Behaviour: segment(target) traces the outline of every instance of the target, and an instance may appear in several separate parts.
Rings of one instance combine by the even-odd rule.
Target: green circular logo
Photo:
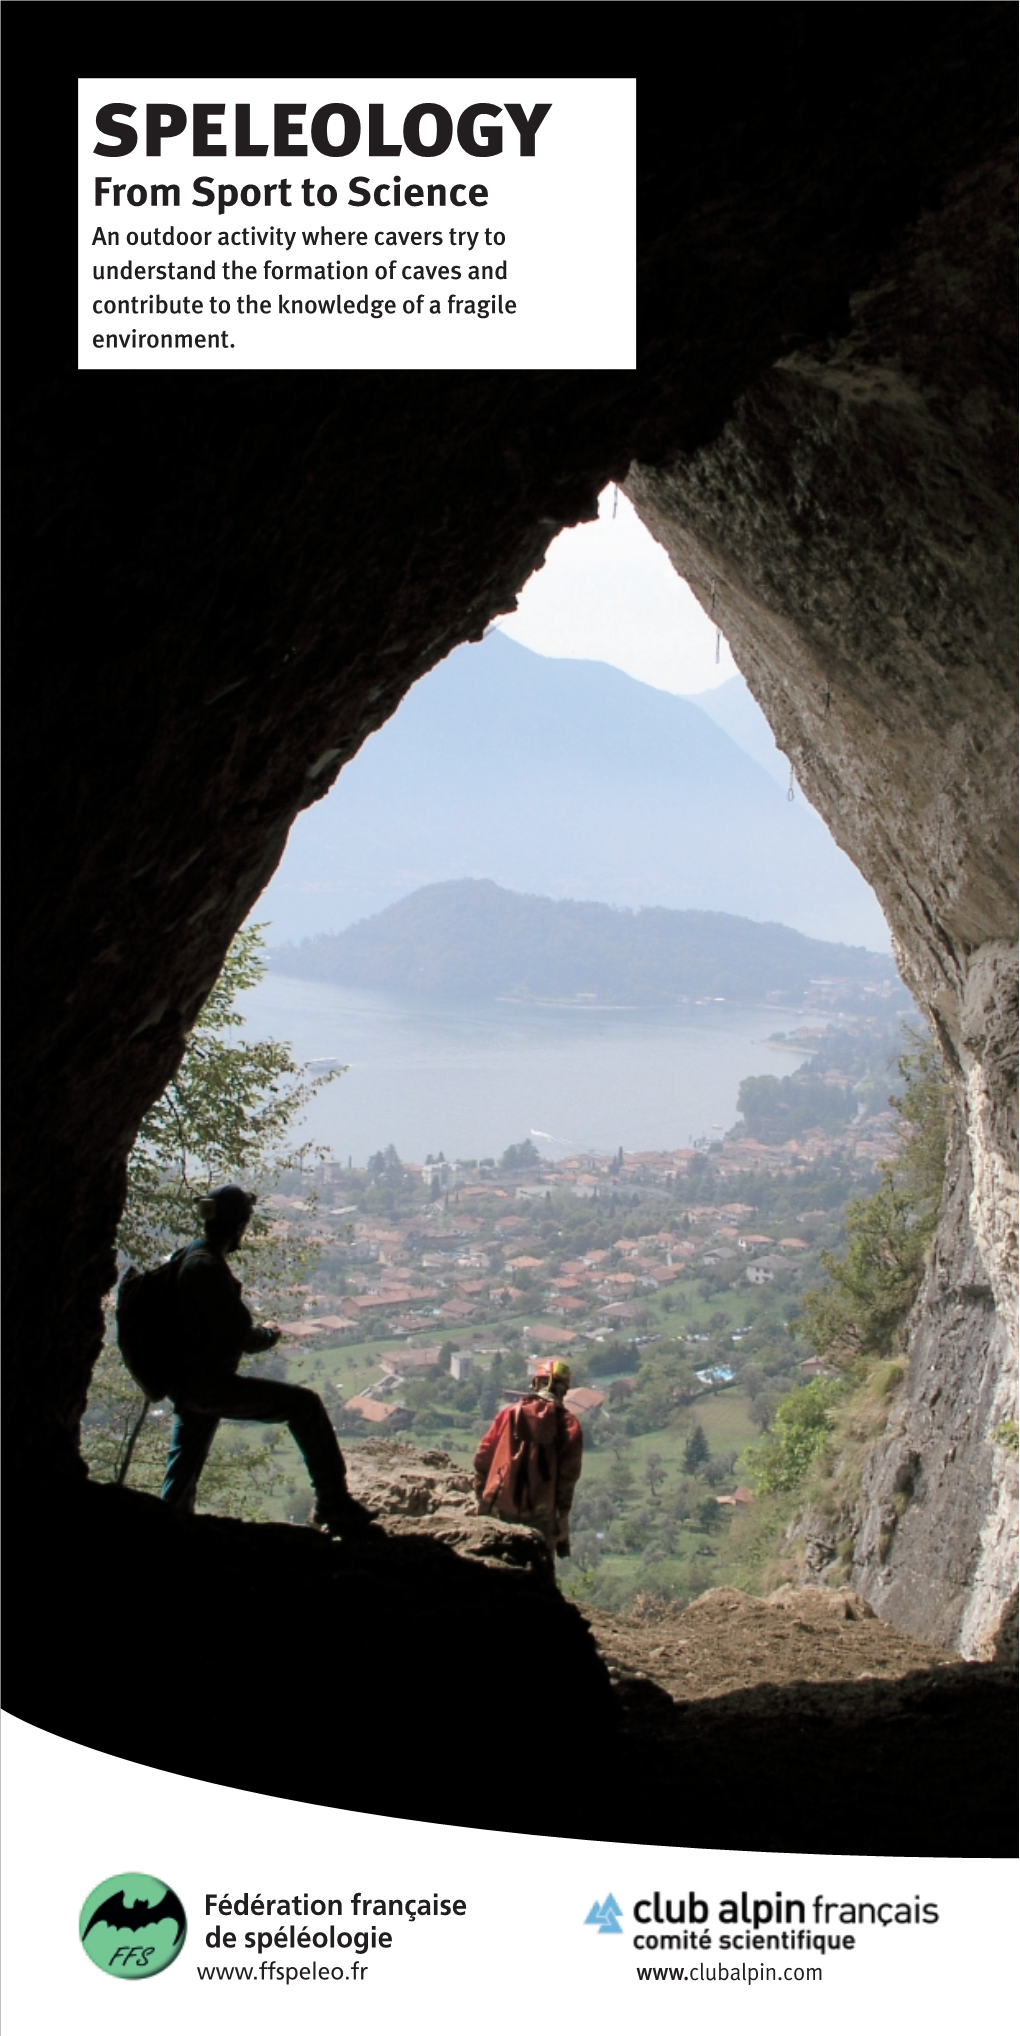
[[[164,1881],[138,1873],[123,1873],[104,1880],[93,1889],[83,1905],[79,1920],[79,1938],[90,1960],[103,1971],[125,1980],[143,1979],[163,1971],[175,1960],[185,1941],[187,1925],[184,1908],[175,1892]]]

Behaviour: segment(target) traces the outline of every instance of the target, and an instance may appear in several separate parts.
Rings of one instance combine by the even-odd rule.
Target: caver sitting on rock
[[[564,1558],[570,1554],[569,1515],[582,1464],[584,1440],[580,1424],[562,1403],[571,1381],[570,1366],[563,1360],[546,1360],[537,1367],[530,1391],[518,1405],[500,1410],[480,1444],[474,1460],[475,1491],[479,1512],[531,1525],[541,1533],[551,1551]]]
[[[241,1285],[227,1266],[227,1256],[239,1247],[257,1198],[236,1185],[220,1187],[197,1203],[205,1232],[180,1255],[175,1282],[176,1337],[168,1394],[176,1411],[161,1498],[181,1514],[193,1511],[198,1483],[220,1419],[253,1420],[264,1425],[285,1421],[305,1461],[316,1498],[308,1523],[332,1533],[350,1534],[373,1530],[369,1514],[348,1492],[344,1461],[323,1402],[314,1391],[277,1381],[237,1376],[241,1355],[266,1351],[279,1342],[280,1330],[274,1325],[257,1326],[242,1298]]]

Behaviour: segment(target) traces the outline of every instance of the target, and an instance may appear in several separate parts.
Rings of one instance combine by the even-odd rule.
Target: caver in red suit
[[[530,1525],[541,1532],[549,1548],[562,1557],[570,1554],[569,1515],[582,1464],[584,1440],[580,1424],[562,1403],[570,1382],[570,1368],[562,1359],[543,1364],[536,1373],[531,1391],[520,1404],[500,1410],[481,1442],[474,1458],[475,1491],[479,1512]]]

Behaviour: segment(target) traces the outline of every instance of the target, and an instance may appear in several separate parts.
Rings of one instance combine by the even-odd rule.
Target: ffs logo
[[[162,1972],[175,1960],[185,1941],[187,1925],[184,1908],[175,1892],[162,1880],[135,1873],[122,1873],[104,1880],[93,1889],[83,1905],[79,1920],[80,1941],[89,1958],[103,1971],[123,1979],[141,1979]]]
[[[595,1902],[585,1919],[585,1924],[598,1926],[599,1934],[623,1934],[618,1918],[624,1913],[610,1892],[602,1903]]]

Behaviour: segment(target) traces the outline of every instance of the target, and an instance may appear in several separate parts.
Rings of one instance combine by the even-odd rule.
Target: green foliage
[[[776,1411],[771,1432],[745,1452],[744,1463],[756,1490],[760,1496],[793,1491],[821,1452],[832,1429],[832,1405],[843,1389],[839,1381],[817,1379],[805,1386],[796,1388],[783,1398]]]
[[[615,1501],[622,1504],[631,1496],[635,1483],[633,1471],[623,1457],[616,1457],[610,1469],[607,1480],[610,1493]]]
[[[520,1143],[510,1145],[501,1156],[499,1163],[500,1169],[506,1171],[535,1168],[541,1163],[539,1154],[529,1137]]]
[[[660,1486],[664,1483],[667,1475],[661,1454],[655,1450],[647,1455],[645,1462],[645,1478],[654,1499]]]
[[[370,1156],[366,1170],[376,1185],[382,1179],[395,1179],[402,1183],[404,1176],[403,1164],[394,1145],[390,1143],[385,1150],[381,1150]]]
[[[818,1352],[842,1369],[857,1373],[894,1352],[901,1328],[918,1293],[936,1225],[943,1184],[950,1094],[935,1047],[911,1034],[911,1043],[896,1064],[904,1083],[903,1095],[891,1099],[907,1131],[898,1157],[882,1167],[882,1185],[870,1199],[851,1201],[846,1214],[847,1247],[841,1254],[821,1253],[828,1284],[803,1296],[802,1327]]]
[[[834,1130],[851,1119],[856,1112],[856,1103],[849,1089],[830,1084],[805,1071],[799,1071],[793,1075],[779,1078],[768,1074],[748,1077],[741,1082],[738,1092],[738,1109],[744,1118],[748,1133],[765,1144],[781,1144],[814,1128]]]
[[[1020,1446],[1020,1429],[1015,1419],[1005,1419],[994,1429],[992,1439],[997,1445],[1015,1456]]]
[[[710,1448],[703,1430],[700,1424],[695,1427],[684,1448],[683,1461],[685,1472],[694,1476],[702,1466],[708,1462],[710,1455]]]
[[[632,1359],[641,1357],[634,1390],[624,1404],[623,1417],[627,1433],[634,1436],[658,1431],[667,1427],[695,1397],[699,1390],[694,1375],[694,1362],[681,1345],[664,1341],[655,1345],[652,1355],[644,1356],[632,1350]]]
[[[243,1021],[236,999],[260,981],[265,969],[261,928],[251,927],[236,934],[220,974],[187,1039],[181,1063],[164,1092],[146,1114],[128,1160],[128,1194],[118,1234],[119,1251],[146,1265],[196,1234],[195,1197],[229,1179],[259,1191],[288,1170],[301,1169],[310,1157],[326,1157],[323,1150],[310,1143],[291,1149],[285,1141],[315,1093],[345,1071],[337,1068],[310,1078],[283,1042],[233,1038]],[[256,1210],[243,1247],[246,1264],[256,1263],[263,1278],[279,1263],[293,1263],[292,1255],[272,1248],[265,1211]]]
[[[587,1375],[592,1378],[609,1377],[621,1374],[629,1369],[636,1372],[639,1362],[639,1354],[633,1343],[625,1343],[615,1339],[602,1345],[596,1345],[585,1359]]]

